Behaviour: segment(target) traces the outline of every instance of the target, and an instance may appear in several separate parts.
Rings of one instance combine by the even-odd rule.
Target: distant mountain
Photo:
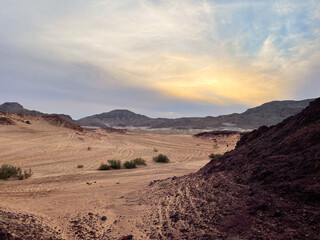
[[[151,118],[126,110],[114,110],[110,112],[98,114],[80,119],[76,122],[83,126],[108,127],[138,127],[161,128],[190,129],[222,128],[231,128],[254,129],[264,125],[269,126],[277,124],[286,118],[294,115],[298,113],[307,106],[314,99],[306,99],[308,100],[296,101],[274,101],[266,103],[254,108],[249,109],[241,114],[235,113],[227,115],[223,115],[216,117],[187,117],[174,119],[160,118]]]
[[[63,119],[64,120],[70,123],[75,123],[75,122],[69,115],[63,114],[51,114],[43,113],[38,111],[25,109],[22,105],[16,102],[6,102],[1,105],[0,106],[0,112],[10,113],[27,115],[28,116],[39,116],[56,115]]]
[[[150,122],[152,119],[148,117],[143,115],[137,114],[128,110],[114,110],[109,112],[105,113],[98,114],[83,118],[77,121],[79,125],[86,126],[95,126],[99,127],[114,126],[122,127],[131,126],[151,126]]]
[[[61,114],[51,114],[43,113],[38,111],[25,109],[21,104],[14,102],[7,102],[1,105],[0,106],[0,112],[22,114],[32,116],[39,116],[56,115],[60,117],[64,120],[71,123],[76,123],[82,126],[88,126],[108,128],[109,127],[144,127],[156,129],[161,128],[186,129],[210,129],[214,128],[219,129],[254,129],[264,125],[269,126],[274,125],[289,117],[298,113],[307,106],[312,99],[306,99],[308,100],[296,101],[275,101],[266,103],[254,108],[249,109],[242,113],[236,113],[214,117],[210,116],[204,117],[186,117],[174,119],[160,118],[151,118],[144,115],[138,114],[128,110],[123,110],[119,109],[104,113],[94,115],[80,119],[77,121],[73,120],[69,115]]]

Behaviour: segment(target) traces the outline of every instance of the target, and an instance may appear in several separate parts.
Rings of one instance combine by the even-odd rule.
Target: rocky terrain
[[[145,195],[146,202],[151,202],[152,208],[147,223],[152,221],[153,225],[148,235],[150,239],[309,239],[320,239],[320,98],[318,98],[299,114],[289,118],[274,126],[268,127],[264,126],[241,137],[235,149],[225,154],[221,158],[213,160],[202,168],[199,172],[183,177],[158,182],[152,185]]]
[[[62,118],[58,115],[49,115],[39,116],[39,117],[35,116],[25,117],[28,115],[18,114],[0,112],[0,125],[16,125],[17,123],[32,124],[33,120],[37,121],[41,118],[50,124],[54,126],[62,127],[71,129],[73,130],[82,132],[84,129],[80,126],[74,123],[69,122]]]
[[[69,115],[63,114],[54,114],[56,113],[51,114],[43,113],[38,111],[25,109],[22,105],[16,102],[6,102],[0,105],[0,112],[9,113],[20,114],[28,116],[39,116],[56,115],[63,119],[64,120],[71,123],[75,123],[75,122]]]
[[[12,164],[23,169],[32,169],[33,175],[28,179],[19,181],[14,179],[2,180],[0,186],[0,239],[54,239],[225,239],[320,239],[320,140],[320,99],[316,99],[304,110],[274,126],[263,126],[251,132],[241,135],[234,132],[210,132],[197,135],[174,135],[120,131],[115,131],[108,129],[83,129],[76,125],[72,125],[57,116],[33,116],[18,114],[0,113],[0,164]],[[110,159],[128,161],[138,157],[145,159],[148,166],[142,166],[135,169],[124,169],[105,171],[97,171],[98,166]],[[171,161],[167,164],[157,163],[151,159],[159,153],[167,155]],[[208,154],[224,155],[209,162]]]
[[[130,126],[137,127],[162,128],[187,129],[191,128],[194,129],[205,129],[209,128],[224,129],[229,128],[240,129],[254,129],[263,125],[270,126],[278,123],[286,118],[296,114],[308,105],[311,100],[303,100],[301,101],[273,101],[254,108],[249,109],[243,113],[237,113],[215,117],[207,116],[209,117],[187,117],[174,119],[160,118],[150,118],[146,116],[134,113],[127,110],[116,110],[87,117],[78,120],[78,124],[85,126],[90,126],[103,127],[107,126],[116,127],[126,127]]]
[[[80,126],[74,123],[69,122],[57,115],[46,115],[41,117],[43,118],[43,119],[53,125],[58,126],[63,126],[63,127],[72,129],[78,131],[82,132],[84,129]]]
[[[263,125],[270,126],[278,123],[286,118],[296,114],[306,107],[312,99],[306,99],[308,100],[296,101],[275,101],[266,103],[254,108],[249,109],[242,113],[236,113],[214,117],[210,116],[206,117],[186,117],[174,119],[162,118],[152,118],[126,110],[115,110],[82,118],[78,120],[73,120],[69,115],[61,114],[49,114],[26,109],[18,103],[12,102],[13,103],[7,102],[1,105],[0,106],[0,111],[10,113],[22,114],[29,116],[37,116],[56,115],[66,121],[74,124],[75,123],[82,126],[105,128],[118,128],[135,127],[145,129],[197,129],[238,130],[250,130],[255,129]]]

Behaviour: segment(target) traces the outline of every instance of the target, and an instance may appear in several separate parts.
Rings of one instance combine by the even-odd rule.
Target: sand
[[[24,117],[11,115],[17,125],[0,125],[0,164],[10,164],[27,169],[31,168],[34,174],[30,179],[20,181],[14,179],[0,180],[0,210],[5,213],[22,214],[34,217],[39,224],[50,227],[60,239],[118,239],[123,236],[133,235],[135,239],[147,239],[146,232],[146,224],[142,225],[142,216],[149,210],[147,206],[139,197],[139,193],[149,187],[151,181],[192,173],[197,171],[209,161],[208,154],[213,153],[223,153],[233,149],[239,137],[235,136],[218,138],[214,144],[211,140],[197,139],[190,135],[161,134],[128,132],[124,134],[107,132],[103,130],[87,130],[80,132],[62,127],[52,125],[38,117]],[[146,160],[148,166],[142,166],[135,169],[125,169],[106,171],[96,170],[102,162],[106,163],[110,159],[125,161],[140,157]],[[159,153],[166,154],[172,162],[167,164],[155,163],[151,158]],[[10,229],[11,222],[8,220],[6,229]],[[22,221],[24,217],[17,217],[17,222]],[[106,221],[101,220],[102,215],[107,217]],[[28,119],[32,124],[23,123]],[[83,164],[83,168],[76,167]]]

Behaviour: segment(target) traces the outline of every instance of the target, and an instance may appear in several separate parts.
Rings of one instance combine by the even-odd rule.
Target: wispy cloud
[[[145,102],[163,101],[174,107],[174,103],[195,104],[223,109],[227,106],[252,105],[275,99],[302,97],[308,97],[308,88],[313,84],[319,87],[319,81],[314,77],[319,61],[320,37],[320,9],[318,1],[190,1],[186,0],[170,1],[149,1],[145,0],[131,1],[73,1],[63,2],[41,1],[10,1],[0,0],[2,7],[0,11],[0,44],[8,50],[1,52],[7,54],[8,58],[0,61],[0,71],[11,77],[21,78],[15,81],[39,85],[61,93],[65,98],[67,94],[77,99],[81,96],[88,101],[109,102],[116,106],[115,100],[104,96],[102,92],[111,93],[117,92],[121,95],[110,94],[124,106],[129,106],[132,102],[123,100],[126,96],[121,94],[145,94],[145,98],[137,97],[135,104],[141,108],[150,108]],[[165,109],[164,112],[175,112],[175,109]],[[316,93],[312,87],[310,93]],[[298,91],[303,88],[303,95]],[[19,66],[19,71],[13,70]]]

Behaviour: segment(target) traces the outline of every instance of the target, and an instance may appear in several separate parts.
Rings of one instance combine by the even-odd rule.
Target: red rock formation
[[[154,214],[151,212],[151,221],[155,224],[150,233],[150,238],[179,239],[310,239],[320,239],[320,97],[300,113],[274,126],[260,128],[243,136],[238,143],[236,149],[227,153],[223,157],[213,160],[201,169],[198,173],[183,177],[172,179],[164,189],[158,184],[153,184],[150,191]]]

